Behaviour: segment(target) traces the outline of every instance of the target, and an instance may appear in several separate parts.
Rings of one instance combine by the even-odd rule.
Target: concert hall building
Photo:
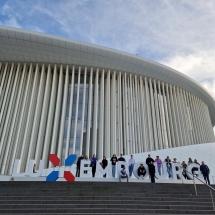
[[[198,83],[185,75],[171,68],[135,55],[108,48],[64,38],[15,28],[0,26],[0,173],[6,175],[11,174],[15,159],[21,159],[21,166],[20,171],[25,171],[30,159],[36,159],[37,165],[40,159],[44,160],[47,168],[51,165],[48,161],[49,154],[54,153],[63,161],[70,154],[76,153],[77,155],[84,154],[90,156],[95,153],[100,160],[103,155],[110,158],[115,152],[118,156],[121,152],[126,155],[190,145],[215,142],[213,127],[215,123],[215,101],[211,94]]]

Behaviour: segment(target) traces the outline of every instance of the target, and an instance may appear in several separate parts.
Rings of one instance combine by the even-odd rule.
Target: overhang
[[[131,73],[161,80],[179,87],[195,95],[207,104],[209,111],[213,127],[215,124],[215,101],[212,95],[201,85],[187,76],[179,72],[164,65],[145,59],[141,57],[120,51],[92,44],[77,41],[56,36],[9,27],[4,26],[0,26],[0,61],[5,62],[17,62],[50,63],[87,66],[97,67]]]

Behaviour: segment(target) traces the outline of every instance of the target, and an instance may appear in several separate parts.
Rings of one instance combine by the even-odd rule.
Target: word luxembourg
[[[71,173],[71,166],[74,162],[73,161],[69,167],[68,165],[62,166],[55,166],[54,168],[50,168],[46,170],[46,174],[44,176],[44,161],[40,160],[39,168],[36,173],[33,173],[33,167],[35,162],[34,160],[30,160],[27,172],[22,173],[18,173],[19,166],[20,164],[20,160],[16,158],[13,170],[12,177],[23,177],[27,176],[30,177],[34,177],[47,176],[54,172],[58,174],[56,179],[65,177],[63,172],[67,172],[70,171]],[[90,160],[81,160],[80,171],[80,178],[82,177],[83,178],[92,177],[92,168],[88,165],[92,164]],[[98,178],[103,177],[104,174],[107,174],[107,178],[112,178],[112,165],[110,161],[108,165],[104,170],[100,165],[100,161],[98,161],[96,167],[96,172],[95,177]],[[183,175],[181,174],[182,170],[182,169],[179,163],[172,163],[172,175],[173,179],[177,179],[180,180]],[[186,171],[192,172],[192,169],[195,168],[195,171],[193,171],[193,174],[200,178],[204,178],[201,172],[200,171],[200,166],[194,163],[187,165]],[[137,162],[134,166],[133,171],[134,177],[138,178],[137,170],[141,163],[143,164],[146,170],[146,175],[142,178],[147,178],[149,177],[148,166],[143,162]],[[166,164],[167,163],[163,162],[162,167],[162,175],[159,175],[157,170],[156,173],[156,177],[159,179],[169,179],[168,174],[166,170]],[[116,173],[117,179],[120,175],[120,171],[124,165],[127,170],[128,168],[128,163],[127,163],[123,161],[118,161],[117,164],[117,174]],[[187,172],[187,176],[189,179],[193,179],[192,175]],[[68,157],[74,156],[77,157],[75,156],[77,155],[73,154]],[[155,166],[157,169],[157,165],[155,161]],[[49,156],[54,155],[53,153]]]

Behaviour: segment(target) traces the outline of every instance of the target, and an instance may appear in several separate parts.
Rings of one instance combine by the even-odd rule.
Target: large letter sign
[[[57,167],[58,168],[54,167],[54,171],[53,171],[46,177],[46,181],[56,181],[58,179],[59,175],[59,171],[60,159],[54,154],[50,154],[49,159],[54,166],[59,166]],[[64,177],[67,181],[71,182],[75,181],[75,176],[71,173],[70,169],[67,168],[72,166],[71,165],[76,161],[76,154],[72,154],[67,158],[65,160],[65,169],[67,170],[64,170]]]

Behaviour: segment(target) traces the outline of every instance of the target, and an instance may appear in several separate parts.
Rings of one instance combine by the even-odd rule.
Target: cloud
[[[208,91],[212,93],[215,98],[215,69],[214,65],[215,59],[215,52],[212,48],[211,50],[198,51],[198,52],[192,54],[184,55],[177,55],[169,57],[163,61],[161,61],[161,63],[179,71],[192,78],[203,85]]]

